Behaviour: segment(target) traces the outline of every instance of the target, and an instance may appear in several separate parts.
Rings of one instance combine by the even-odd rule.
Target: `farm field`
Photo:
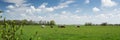
[[[21,37],[22,39],[23,40],[29,40],[30,37],[32,40],[120,40],[120,26],[82,26],[79,28],[78,28],[74,26],[66,26],[66,28],[59,28],[56,26],[53,27],[55,28],[51,28],[48,26],[44,27],[46,28],[41,28],[40,25],[27,25],[22,28],[23,30],[23,35],[19,35],[23,37]]]

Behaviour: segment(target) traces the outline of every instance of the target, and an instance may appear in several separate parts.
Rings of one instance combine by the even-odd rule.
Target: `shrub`
[[[106,23],[102,23],[101,26],[107,26],[107,23],[105,22]]]
[[[88,22],[89,23],[85,23],[85,26],[92,26],[92,23]]]

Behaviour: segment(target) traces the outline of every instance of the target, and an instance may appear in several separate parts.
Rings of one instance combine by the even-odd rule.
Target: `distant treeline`
[[[5,22],[11,24],[12,24],[13,21],[15,25],[56,25],[55,21],[53,20],[47,21],[43,20],[37,21],[28,20],[30,21],[26,20],[6,20]],[[88,22],[83,25],[88,26],[120,26],[120,24],[109,24],[106,22],[99,24],[94,24],[90,22]],[[0,20],[0,25],[3,25],[4,23],[4,20]]]
[[[120,26],[120,24],[109,24],[106,22],[99,24],[94,24],[89,22],[84,24],[86,26]]]
[[[31,21],[25,20],[6,20],[5,22],[11,24],[11,22],[14,22],[15,25],[55,25],[55,21],[54,20],[46,21],[45,20],[35,21],[29,20]],[[0,20],[0,25],[3,25],[4,23],[4,20]]]

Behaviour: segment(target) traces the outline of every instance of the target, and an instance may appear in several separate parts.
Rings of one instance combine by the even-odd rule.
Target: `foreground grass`
[[[79,28],[72,26],[68,26],[65,28],[59,28],[56,26],[53,27],[55,28],[51,28],[48,26],[44,28],[41,28],[40,25],[26,25],[28,26],[24,26],[23,29],[23,35],[20,35],[23,37],[21,38],[25,40],[29,40],[29,38],[32,38],[34,40],[120,40],[120,26],[82,26]],[[35,35],[37,31],[37,36],[35,36]]]

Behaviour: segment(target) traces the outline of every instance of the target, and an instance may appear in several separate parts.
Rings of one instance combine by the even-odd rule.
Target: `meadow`
[[[74,26],[66,26],[66,28],[59,28],[56,26],[55,26],[52,28],[51,28],[48,26],[44,27],[46,28],[41,28],[41,26],[39,25],[24,25],[26,26],[22,27],[23,33],[23,35],[18,35],[21,36],[22,39],[20,40],[120,40],[120,26],[80,26],[80,28],[78,28]],[[20,30],[18,30],[17,34],[19,34]]]

